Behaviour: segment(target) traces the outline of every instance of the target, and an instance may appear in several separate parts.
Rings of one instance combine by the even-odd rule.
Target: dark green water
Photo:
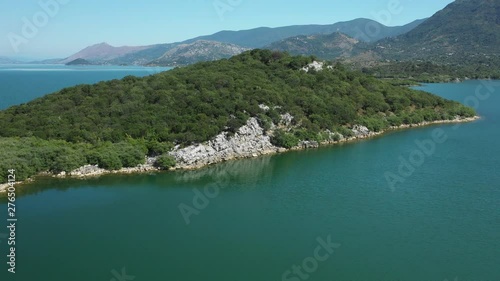
[[[500,87],[496,86],[487,98],[479,101],[478,108],[483,120],[459,126],[445,125],[394,132],[372,140],[339,146],[225,163],[196,171],[168,173],[157,175],[109,176],[85,181],[44,179],[32,185],[30,191],[18,200],[17,257],[17,272],[15,276],[6,274],[6,242],[0,243],[0,280],[83,280],[143,280],[212,281],[305,280],[427,280],[500,280],[500,148],[499,144]],[[388,172],[397,173],[401,155],[406,160],[418,148],[414,141],[429,139],[435,129],[442,129],[446,137],[412,174],[391,190],[384,175]],[[301,278],[293,273],[282,279],[283,274],[314,254],[319,238],[326,240],[329,235],[332,242],[342,244],[324,261],[319,262],[317,268]],[[465,83],[427,85],[423,89],[461,102],[474,93],[481,82],[470,81]],[[196,190],[203,192],[205,188],[214,184],[220,187],[220,193],[186,223],[178,208],[180,204],[192,205]],[[6,204],[0,204],[0,225],[6,224]],[[115,278],[113,271],[120,273],[124,269],[129,278]]]

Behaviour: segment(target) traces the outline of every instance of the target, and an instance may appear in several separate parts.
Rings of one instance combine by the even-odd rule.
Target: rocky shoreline
[[[210,165],[232,160],[258,157],[264,155],[274,154],[289,151],[288,149],[277,147],[272,144],[270,136],[266,134],[256,118],[250,118],[245,125],[238,130],[235,134],[231,136],[226,132],[220,134],[210,141],[203,144],[199,144],[180,149],[178,147],[168,154],[176,159],[177,165],[172,170],[183,169],[198,169]],[[352,128],[354,136],[347,138],[339,134],[330,132],[331,136],[330,140],[322,142],[321,145],[332,145],[366,139],[373,137],[379,136],[389,131],[433,125],[438,124],[471,122],[480,119],[479,115],[471,118],[460,118],[458,117],[453,120],[443,120],[391,127],[387,130],[378,132],[371,132],[366,127],[357,125]],[[146,158],[145,163],[133,168],[125,168],[115,171],[111,171],[100,168],[95,165],[87,165],[79,168],[69,173],[64,172],[57,175],[46,173],[44,175],[60,178],[72,177],[73,178],[83,178],[96,177],[107,174],[125,174],[159,172],[159,169],[154,166],[156,158]],[[298,150],[320,147],[320,143],[312,141],[303,141],[297,146],[289,150]],[[8,184],[0,184],[0,193],[6,192],[9,186]],[[338,135],[337,140],[335,140],[334,135]],[[20,182],[16,184],[21,184],[24,182]]]

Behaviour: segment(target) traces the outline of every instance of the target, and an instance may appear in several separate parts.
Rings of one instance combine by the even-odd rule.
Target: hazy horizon
[[[105,42],[113,46],[138,46],[178,42],[200,36],[212,34],[224,30],[243,30],[261,27],[279,27],[293,25],[316,24],[331,24],[361,18],[373,19],[387,26],[401,26],[417,20],[429,17],[453,1],[449,0],[427,1],[426,6],[411,0],[381,0],[368,3],[361,0],[354,0],[347,2],[318,0],[290,3],[279,0],[267,2],[260,0],[251,1],[237,0],[207,0],[171,1],[167,3],[150,0],[141,2],[125,3],[114,0],[103,3],[92,0],[83,2],[74,0],[41,0],[37,2],[26,3],[17,1],[5,3],[0,15],[4,22],[0,27],[0,32],[4,39],[0,41],[0,57],[30,60],[61,58],[67,57],[89,46]]]

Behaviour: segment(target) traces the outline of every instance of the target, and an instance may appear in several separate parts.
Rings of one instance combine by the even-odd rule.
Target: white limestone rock
[[[264,134],[264,131],[259,124],[256,118],[250,118],[245,125],[240,128],[232,137],[225,132],[218,135],[213,139],[203,144],[193,145],[182,149],[176,148],[169,154],[174,157],[177,163],[177,168],[196,168],[211,164],[239,158],[254,157],[265,154],[274,153],[280,149],[271,144],[270,137]]]

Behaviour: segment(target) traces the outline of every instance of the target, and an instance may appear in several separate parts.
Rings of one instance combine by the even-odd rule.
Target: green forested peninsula
[[[391,126],[454,118],[455,116],[470,117],[475,115],[474,110],[457,103],[426,93],[395,86],[359,72],[351,72],[339,64],[319,70],[301,70],[314,61],[314,57],[295,57],[284,53],[265,50],[252,50],[229,59],[201,63],[142,78],[132,77],[95,84],[71,87],[35,100],[0,112],[0,178],[4,180],[7,169],[16,169],[19,181],[42,171],[58,172],[69,171],[86,164],[97,164],[101,167],[112,170],[124,167],[132,167],[144,162],[144,155],[162,156],[176,145],[185,146],[195,143],[206,141],[223,131],[234,132],[245,123],[249,117],[257,117],[265,129],[271,122],[279,123],[281,114],[289,113],[294,116],[293,127],[289,131],[276,134],[275,143],[292,138],[306,140],[321,140],[321,133],[327,130],[344,133],[352,126],[358,124],[364,125],[373,131],[379,131]],[[165,155],[158,164],[164,168],[175,164]],[[271,110],[264,110],[258,105],[266,105]]]

